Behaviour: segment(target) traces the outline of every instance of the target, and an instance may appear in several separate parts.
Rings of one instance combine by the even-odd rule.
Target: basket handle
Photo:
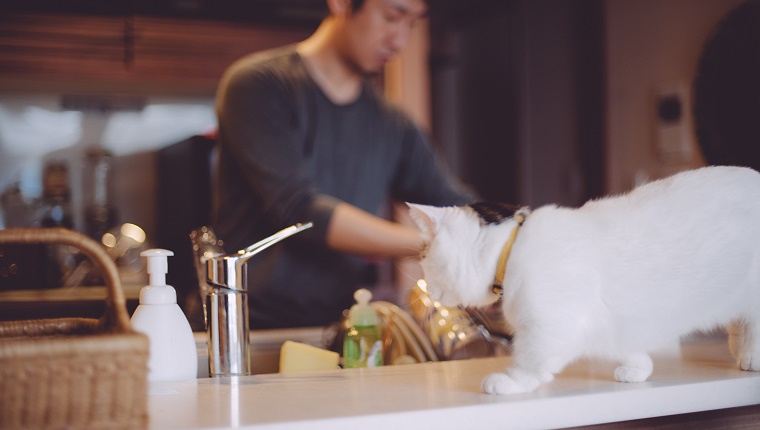
[[[87,236],[66,228],[12,228],[0,230],[0,244],[7,243],[40,244],[60,244],[73,246],[82,251],[92,262],[104,278],[107,290],[106,311],[99,321],[101,328],[107,331],[131,331],[130,319],[126,309],[126,302],[117,268],[114,262],[100,244]]]

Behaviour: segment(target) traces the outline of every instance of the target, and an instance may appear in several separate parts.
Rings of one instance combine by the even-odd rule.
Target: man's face
[[[381,72],[385,64],[406,45],[412,28],[417,21],[426,15],[427,7],[425,0],[366,0],[360,9],[348,14],[345,18],[341,52],[345,61],[359,73],[363,75],[371,75]]]

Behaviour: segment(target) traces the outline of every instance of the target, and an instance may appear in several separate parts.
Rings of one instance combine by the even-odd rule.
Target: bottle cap
[[[149,285],[141,289],[140,294],[140,304],[177,304],[176,291],[170,286],[166,285],[166,274],[168,271],[168,266],[167,257],[175,255],[172,251],[161,249],[149,249],[139,254],[147,258],[147,272],[149,276]]]
[[[372,297],[371,291],[361,288],[354,293],[354,298],[358,304],[352,305],[350,312],[351,324],[355,326],[376,326],[378,321],[376,313],[374,309],[369,303]]]

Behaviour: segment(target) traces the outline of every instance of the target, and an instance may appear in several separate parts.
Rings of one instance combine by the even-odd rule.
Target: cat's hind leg
[[[646,381],[651,374],[653,369],[653,364],[649,355],[645,353],[635,353],[627,356],[623,359],[620,365],[615,369],[614,374],[615,379],[620,382],[641,382]]]
[[[746,320],[733,323],[728,327],[729,339],[729,345],[732,354],[737,361],[737,363],[742,370],[753,371],[760,371],[760,320],[746,321]]]

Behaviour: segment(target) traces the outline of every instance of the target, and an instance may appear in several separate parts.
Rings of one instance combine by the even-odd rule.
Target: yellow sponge
[[[339,358],[339,354],[335,352],[326,350],[302,343],[291,341],[285,341],[282,346],[280,351],[279,372],[282,374],[323,370],[332,370],[338,368]]]

